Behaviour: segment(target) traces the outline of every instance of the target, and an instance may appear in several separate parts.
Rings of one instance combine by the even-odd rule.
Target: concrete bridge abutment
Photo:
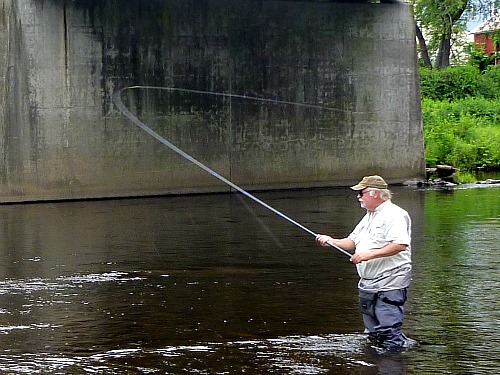
[[[413,17],[408,3],[379,4],[355,2],[219,0],[165,0],[161,1],[121,0],[0,0],[0,202],[117,197],[221,191],[229,191],[227,186],[155,140],[124,117],[111,102],[112,94],[121,88],[137,85],[163,87],[159,89],[136,88],[122,91],[124,105],[161,136],[244,189],[344,186],[357,181],[364,175],[377,173],[394,183],[425,176],[421,117]]]

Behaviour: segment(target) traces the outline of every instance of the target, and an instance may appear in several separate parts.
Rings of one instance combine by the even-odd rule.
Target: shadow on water
[[[406,333],[422,342],[420,346],[399,354],[377,354],[366,342],[357,305],[356,270],[344,254],[317,246],[308,233],[238,195],[213,195],[1,206],[0,293],[0,373],[182,373],[405,374],[445,373],[488,374],[495,366],[499,341],[496,331],[499,317],[495,303],[498,293],[499,192],[497,187],[457,189],[451,192],[397,188],[394,201],[408,210],[413,220],[414,284],[407,307]],[[345,237],[363,214],[350,189],[324,189],[320,190],[258,193],[261,199],[316,232]]]

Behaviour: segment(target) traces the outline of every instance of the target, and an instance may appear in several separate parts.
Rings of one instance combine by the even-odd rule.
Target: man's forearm
[[[372,259],[383,257],[391,256],[396,254],[407,249],[407,245],[402,244],[390,243],[385,246],[381,248],[371,250],[371,253],[373,257]]]
[[[328,246],[328,242],[341,248],[344,250],[352,252],[355,250],[355,246],[354,242],[350,239],[349,238],[337,239],[334,238],[326,235],[319,235],[315,238],[320,244],[324,246]]]
[[[342,238],[344,239],[334,239],[332,243],[337,246],[347,251],[354,252],[355,248],[355,244],[351,239],[347,238]]]

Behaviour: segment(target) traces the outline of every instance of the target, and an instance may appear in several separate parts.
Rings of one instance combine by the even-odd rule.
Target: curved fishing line
[[[222,92],[202,91],[204,90],[187,89],[172,87],[144,86],[139,85],[137,86],[132,86],[123,88],[118,91],[121,94],[122,91],[129,89],[149,89],[179,92],[199,94],[206,95],[226,97],[231,98],[236,98],[255,101],[265,102],[275,104],[280,104],[311,108],[324,110],[329,111],[341,112],[358,113],[357,111],[340,109],[315,104],[301,103],[271,99],[254,97],[245,95],[231,94]],[[114,98],[117,93],[116,91],[113,96]]]
[[[199,167],[213,176],[231,187],[269,210],[315,237],[319,234],[316,233],[272,207],[219,174],[185,152],[161,136],[146,125],[141,120],[128,110],[121,100],[121,93],[126,90],[133,89],[157,89],[195,93],[202,94],[208,94],[222,96],[228,96],[231,94],[219,93],[213,93],[205,91],[163,87],[145,86],[131,86],[120,89],[112,95],[113,102],[120,112],[141,129],[178,154]],[[238,95],[230,95],[235,97],[265,101],[282,104],[293,104],[295,103],[265,99],[261,99]],[[328,245],[346,255],[350,258],[352,255],[343,249],[329,242]],[[310,106],[305,104],[300,104],[304,106]],[[324,108],[320,106],[315,106],[317,107]]]

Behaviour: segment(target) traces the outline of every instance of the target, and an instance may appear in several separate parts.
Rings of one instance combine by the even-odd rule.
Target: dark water
[[[419,346],[400,354],[377,355],[366,344],[357,307],[356,270],[345,255],[316,245],[312,236],[241,195],[214,195],[0,206],[1,243],[0,248],[0,373],[107,374],[189,374],[270,373],[285,374],[490,374],[499,366],[499,299],[500,187],[471,187],[449,190],[424,190],[396,187],[394,202],[408,209],[414,221],[414,283],[407,306],[406,334],[420,341]],[[349,188],[319,190],[258,193],[258,197],[315,232],[346,236],[363,214]]]

